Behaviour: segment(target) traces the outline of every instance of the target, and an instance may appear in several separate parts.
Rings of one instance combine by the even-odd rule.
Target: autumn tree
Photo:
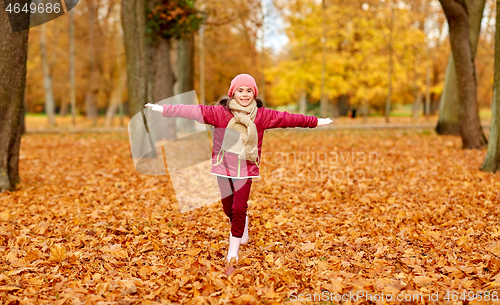
[[[384,109],[387,96],[389,61],[389,48],[390,30],[387,24],[390,13],[389,7],[374,1],[351,1],[325,7],[327,18],[326,30],[326,81],[325,92],[330,100],[337,100],[337,108],[349,97],[351,105],[360,106],[369,104],[380,111]],[[277,105],[297,101],[302,94],[302,88],[306,88],[308,94],[314,102],[321,98],[322,45],[321,40],[323,34],[321,21],[322,11],[321,4],[313,1],[298,0],[293,2],[284,2],[282,10],[287,26],[286,31],[290,41],[287,48],[284,48],[280,61],[268,69],[267,75],[272,84],[271,92]],[[420,75],[422,67],[415,59],[423,50],[424,36],[421,30],[410,22],[412,13],[407,9],[397,9],[397,20],[393,26],[393,55],[392,100],[400,104],[406,100],[414,79],[408,76],[408,71],[417,70]]]
[[[104,125],[106,127],[110,127],[114,116],[117,111],[122,105],[122,98],[123,92],[125,88],[127,77],[126,73],[126,69],[122,68],[121,60],[119,60],[117,67],[117,76],[113,90],[111,94],[108,107],[106,111],[106,117]]]
[[[98,109],[107,108],[113,94],[117,89],[119,82],[118,71],[125,71],[125,61],[120,59],[124,58],[122,29],[120,21],[120,0],[94,0],[93,11],[88,1],[75,6],[67,15],[56,19],[47,24],[46,39],[46,53],[51,75],[55,110],[59,107],[61,116],[65,115],[71,110],[76,116],[81,110],[85,111],[88,93],[92,93],[92,99]],[[45,107],[45,100],[42,50],[40,43],[43,32],[41,26],[32,29],[29,36],[28,47],[26,105],[28,112],[37,112]],[[92,55],[94,64],[92,69],[90,64]],[[91,24],[88,16],[93,15]],[[123,67],[116,67],[119,63]],[[94,90],[88,90],[91,86]]]
[[[24,116],[24,109],[23,105],[25,89],[26,76],[27,45],[29,33],[29,26],[30,14],[11,14],[10,17],[4,9],[0,13],[0,69],[1,73],[0,82],[0,191],[2,192],[14,189],[20,181],[19,170],[18,166],[19,162],[19,153],[22,129],[22,125],[21,121]],[[12,28],[23,28],[27,29],[12,34]]]
[[[498,171],[500,167],[500,21],[498,17],[500,14],[500,6],[497,0],[496,10],[497,14],[496,22],[495,43],[494,77],[494,92],[492,108],[492,116],[488,146],[487,155],[480,169],[483,171],[492,172]]]
[[[449,56],[448,62],[446,70],[445,85],[441,98],[440,104],[439,119],[436,128],[436,133],[444,135],[460,135],[460,120],[459,113],[460,107],[457,84],[457,76],[454,63],[453,52]],[[468,26],[468,30],[472,55],[473,60],[475,58],[479,37],[482,18],[486,0],[467,0]]]
[[[479,149],[485,147],[487,142],[480,124],[477,101],[477,89],[475,65],[474,65],[472,48],[470,44],[469,31],[469,18],[467,10],[467,5],[464,0],[440,0],[443,9],[448,22],[451,48],[452,50],[457,79],[459,102],[460,132],[464,149]]]
[[[148,40],[152,55],[152,76],[153,96],[155,103],[177,94],[183,93],[189,91],[194,90],[194,34],[198,29],[203,20],[198,14],[193,1],[183,0],[170,1],[164,0],[150,0],[146,9],[146,16]],[[170,51],[175,40],[177,43],[178,48],[177,63],[177,78],[173,72],[174,68],[170,56]],[[171,119],[167,134],[167,140],[172,140],[176,138],[176,134],[175,121]],[[194,121],[188,121],[189,126],[194,127]],[[175,92],[174,85],[177,81],[177,92]]]
[[[69,72],[70,86],[69,103],[71,106],[71,112],[72,122],[73,128],[76,124],[76,88],[75,65],[75,34],[74,9],[69,12]],[[66,113],[65,107],[61,107],[61,116]],[[65,106],[67,107],[68,102]]]
[[[269,56],[266,50],[261,50],[265,54],[260,54],[256,47],[258,40],[258,32],[262,22],[262,13],[260,0],[206,0],[204,12],[206,16],[204,37],[205,47],[205,71],[207,87],[205,92],[207,104],[214,103],[227,93],[231,79],[241,73],[247,73],[254,76],[261,89],[261,83],[262,79],[256,76],[261,75],[261,59],[269,63]],[[258,96],[262,96],[260,88]],[[198,86],[195,78],[195,88]],[[269,90],[264,94],[268,95]],[[196,61],[198,56],[194,56]]]
[[[40,26],[42,31],[41,36],[40,43],[40,47],[42,55],[43,76],[43,80],[45,95],[45,110],[48,120],[48,126],[56,126],[55,114],[54,110],[55,104],[53,95],[52,78],[47,53],[46,32],[47,24],[45,23]]]
[[[97,62],[96,53],[96,42],[95,44],[96,33],[95,29],[96,25],[96,8],[94,2],[96,0],[88,0],[88,22],[89,30],[88,59],[89,79],[89,83],[87,87],[87,92],[85,98],[85,107],[86,117],[93,119],[93,125],[96,126],[98,114],[96,102],[96,97],[99,91],[98,80]]]
[[[145,103],[154,103],[151,84],[150,61],[148,50],[148,45],[146,31],[146,15],[145,11],[146,5],[146,0],[122,0],[121,17],[124,36],[124,42],[127,64],[127,84],[129,100],[129,116],[132,117],[143,109]]]

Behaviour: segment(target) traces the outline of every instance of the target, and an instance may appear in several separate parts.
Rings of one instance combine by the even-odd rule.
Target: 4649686
[[[499,296],[497,291],[489,292],[491,291],[480,291],[476,292],[463,290],[462,293],[455,291],[447,291],[446,296],[445,294],[444,300],[455,301],[467,301],[465,300],[472,301],[496,301],[500,300]]]
[[[36,13],[59,13],[61,10],[61,4],[59,3],[45,3],[47,4],[41,3],[38,4],[32,3],[28,6],[27,2],[21,9],[21,7],[19,3],[14,3],[13,6],[10,2],[6,9],[7,13],[22,13],[20,12],[29,13],[27,12]]]

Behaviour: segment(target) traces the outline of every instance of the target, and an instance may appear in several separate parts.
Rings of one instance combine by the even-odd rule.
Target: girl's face
[[[253,100],[254,98],[254,94],[251,88],[250,87],[242,86],[237,89],[234,94],[234,97],[238,104],[239,104],[244,107],[248,106]]]

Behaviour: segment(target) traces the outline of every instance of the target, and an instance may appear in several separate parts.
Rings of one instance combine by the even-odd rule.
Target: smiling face
[[[238,104],[239,104],[244,107],[248,106],[253,100],[254,98],[254,94],[251,88],[250,87],[242,86],[237,89],[234,94],[234,97]]]

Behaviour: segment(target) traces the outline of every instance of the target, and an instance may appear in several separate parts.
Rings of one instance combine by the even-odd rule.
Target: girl
[[[230,239],[227,259],[230,263],[232,257],[238,260],[239,246],[247,243],[249,238],[248,229],[247,203],[253,178],[259,176],[259,169],[262,143],[264,131],[271,128],[304,127],[314,128],[332,123],[330,118],[323,119],[299,114],[293,114],[264,108],[261,100],[257,98],[258,90],[256,83],[253,77],[247,74],[241,74],[232,79],[228,94],[229,98],[223,98],[216,106],[198,105],[162,105],[146,104],[145,106],[162,113],[163,117],[180,117],[193,120],[216,127],[213,138],[212,165],[211,173],[217,176],[224,213],[228,216],[231,226]]]

